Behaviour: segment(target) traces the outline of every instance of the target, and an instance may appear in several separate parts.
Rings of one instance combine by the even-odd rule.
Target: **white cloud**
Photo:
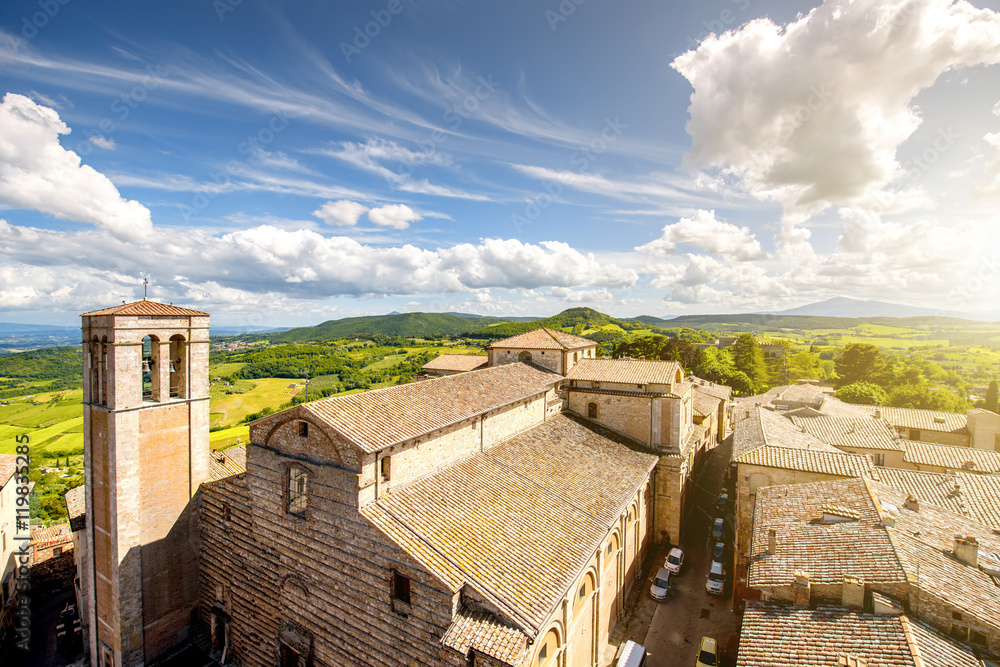
[[[747,227],[741,227],[715,219],[715,211],[698,210],[692,217],[681,218],[677,223],[666,225],[660,238],[635,249],[641,252],[662,256],[672,255],[676,253],[678,244],[693,245],[711,253],[732,261],[745,261],[765,258],[766,254],[759,242]]]
[[[215,300],[225,300],[223,289],[239,290],[231,294],[279,294],[292,298],[317,299],[340,295],[398,295],[467,292],[486,288],[525,289],[568,287],[620,288],[633,286],[637,279],[636,272],[603,262],[559,242],[528,244],[515,240],[485,239],[476,244],[464,244],[429,251],[412,246],[376,247],[340,236],[327,236],[308,230],[288,231],[265,225],[216,236],[195,229],[180,236],[173,230],[155,229],[141,255],[135,251],[135,246],[101,231],[61,232],[12,225],[0,220],[0,257],[8,266],[20,263],[67,275],[65,279],[100,285],[106,283],[105,273],[134,277],[147,270],[159,286],[175,300],[183,300],[194,287],[211,284]],[[14,270],[9,287],[33,288],[33,277],[28,273],[20,283]],[[39,294],[30,293],[23,297],[24,305],[43,306],[48,302]],[[92,252],[93,247],[101,247],[101,253]]]
[[[369,220],[376,225],[398,229],[407,229],[411,223],[422,219],[421,215],[405,204],[396,204],[392,205],[387,205],[369,210],[368,215]]]
[[[148,236],[153,230],[150,211],[137,202],[124,199],[109,179],[89,166],[81,164],[80,158],[76,153],[64,149],[59,142],[59,135],[71,132],[54,110],[37,104],[25,96],[7,93],[0,104],[0,200],[16,208],[32,209],[58,218],[93,224],[120,237],[138,241]]]
[[[370,209],[359,203],[348,200],[328,201],[311,214],[319,218],[324,222],[331,225],[348,226],[354,226],[362,215]]]
[[[91,143],[100,148],[107,150],[115,150],[117,147],[113,139],[104,137],[103,135],[94,135],[89,138]]]
[[[979,194],[994,195],[1000,194],[1000,133],[989,133],[984,136],[984,141],[993,148],[995,152],[985,165],[986,181],[974,187],[974,192]]]
[[[671,65],[693,85],[687,129],[694,142],[685,162],[696,168],[716,168],[739,177],[746,188],[760,198],[773,198],[792,210],[816,211],[828,205],[856,202],[890,183],[903,172],[896,159],[896,150],[922,122],[911,101],[948,69],[1000,62],[1000,16],[992,10],[975,8],[966,1],[912,0],[829,0],[785,27],[765,19],[754,20],[737,30],[707,37],[697,48],[676,58]]]

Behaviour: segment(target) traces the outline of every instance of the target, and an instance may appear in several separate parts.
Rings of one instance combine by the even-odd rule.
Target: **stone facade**
[[[96,574],[86,595],[89,618],[91,665],[120,667],[144,664],[186,638],[198,595],[198,530],[195,494],[208,473],[208,314],[146,302],[140,302],[83,315],[84,426],[87,512],[85,568]]]

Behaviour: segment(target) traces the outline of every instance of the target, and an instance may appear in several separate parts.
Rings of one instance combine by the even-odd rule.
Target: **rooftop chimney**
[[[768,540],[767,555],[774,555],[776,552],[776,537],[777,533],[776,529],[772,528],[768,530]]]
[[[917,497],[911,494],[907,496],[907,497],[903,505],[904,508],[914,511],[919,511],[919,501]]]
[[[796,571],[794,574],[794,581],[792,585],[792,601],[795,606],[809,606],[811,597],[811,586],[808,573],[804,571]]]
[[[865,585],[863,579],[848,575],[844,575],[842,585],[842,604],[844,607],[863,608],[865,597]]]
[[[979,545],[977,539],[973,536],[969,536],[955,535],[953,553],[957,559],[967,565],[974,567],[978,567],[978,559]]]

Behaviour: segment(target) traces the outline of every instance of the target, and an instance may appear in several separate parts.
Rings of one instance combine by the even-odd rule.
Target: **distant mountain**
[[[749,313],[739,314],[703,315],[694,315],[680,316],[668,321],[669,326],[679,326],[723,332],[728,330],[749,331],[784,329],[812,330],[817,329],[845,329],[865,324],[872,324],[903,327],[933,325],[944,326],[948,325],[957,326],[969,325],[971,320],[949,317],[838,317],[795,315],[784,315]],[[731,325],[725,327],[719,325]]]
[[[75,337],[79,329],[79,325],[73,326],[52,325],[48,324],[28,324],[0,322],[0,335],[13,334],[43,334],[49,332],[65,333],[72,331]]]
[[[289,327],[276,327],[272,328],[249,325],[233,326],[216,326],[212,325],[210,331],[211,336],[228,336],[245,334],[250,333],[257,333],[280,332],[288,330]]]
[[[933,309],[875,301],[860,300],[843,297],[835,297],[821,302],[810,304],[787,310],[770,313],[776,315],[810,316],[864,318],[873,317],[926,317],[938,315],[953,315],[953,313],[946,313]]]
[[[634,321],[659,327],[669,326],[668,323],[669,320],[654,316],[642,315],[631,318],[623,318],[627,321]]]
[[[404,337],[417,337],[431,335],[449,335],[460,334],[492,324],[505,322],[505,319],[490,317],[465,317],[444,313],[426,313],[417,312],[386,315],[355,317],[328,321],[312,327],[294,328],[267,338],[272,342],[294,342],[323,341],[354,336],[361,334],[375,334]]]

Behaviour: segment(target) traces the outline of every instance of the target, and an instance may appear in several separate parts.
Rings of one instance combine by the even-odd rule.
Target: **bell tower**
[[[87,535],[86,559],[81,579],[86,590],[91,665],[98,667],[130,667],[144,665],[187,637],[198,603],[198,530],[197,493],[209,470],[209,314],[145,300],[82,314]]]

